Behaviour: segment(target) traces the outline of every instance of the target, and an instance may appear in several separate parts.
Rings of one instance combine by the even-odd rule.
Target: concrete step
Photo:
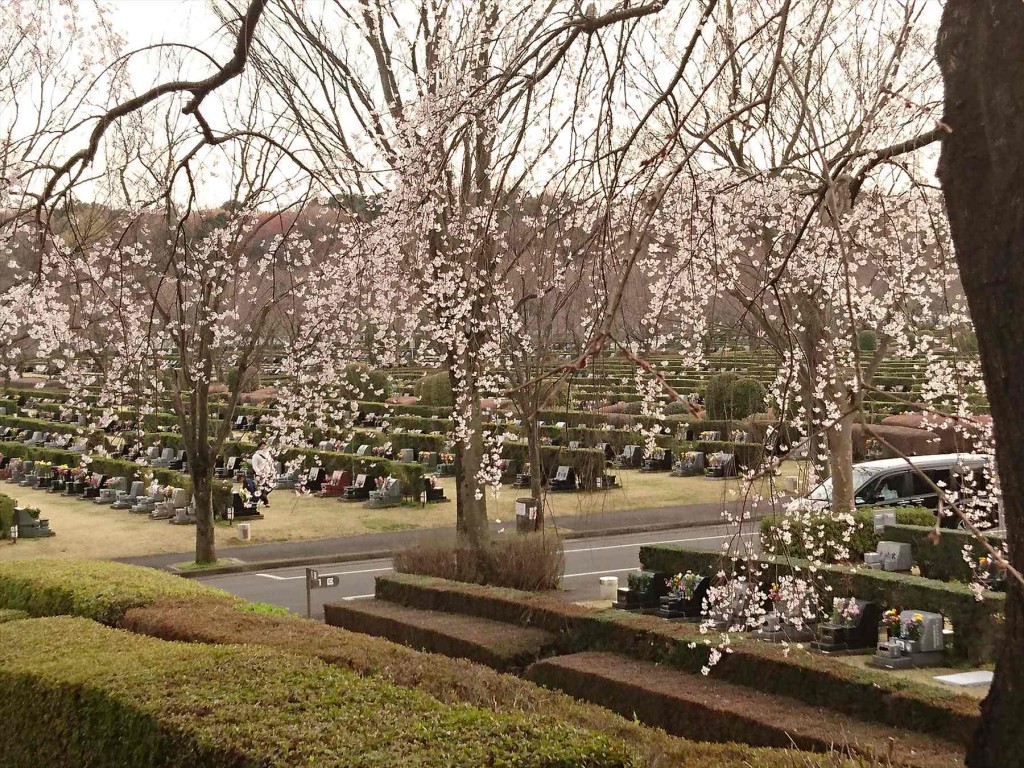
[[[674,734],[697,741],[747,743],[755,746],[790,747],[811,751],[845,750],[883,762],[920,768],[950,768],[963,765],[964,749],[956,744],[913,732],[861,721],[827,709],[811,706],[793,699],[759,692],[754,689],[608,653],[585,653],[546,658],[527,668],[526,678]]]
[[[411,608],[380,600],[359,600],[328,603],[324,605],[325,621],[328,625],[385,638],[414,648],[457,658],[465,658],[501,671],[516,672],[554,651],[558,642],[557,635],[540,629],[516,627],[505,623],[468,616]]]

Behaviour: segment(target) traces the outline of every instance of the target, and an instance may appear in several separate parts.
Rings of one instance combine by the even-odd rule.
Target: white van
[[[879,505],[938,508],[938,495],[934,486],[944,488],[948,495],[969,496],[968,507],[984,526],[998,524],[998,510],[994,499],[988,492],[990,473],[994,471],[991,457],[979,454],[941,454],[864,462],[853,465],[853,482],[856,507]],[[791,507],[796,506],[825,509],[830,506],[832,494],[832,479],[828,478],[817,486],[804,498],[792,502]],[[943,527],[958,527],[959,518],[947,515],[942,522]]]

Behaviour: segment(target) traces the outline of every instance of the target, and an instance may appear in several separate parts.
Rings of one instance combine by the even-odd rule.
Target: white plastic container
[[[239,540],[245,542],[250,540],[251,534],[251,523],[239,523],[237,526],[238,536]]]
[[[600,588],[600,600],[616,601],[617,594],[619,579],[615,576],[603,576],[599,578]]]

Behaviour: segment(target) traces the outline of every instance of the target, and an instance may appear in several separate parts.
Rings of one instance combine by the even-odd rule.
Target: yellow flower
[[[912,619],[916,622],[923,622],[923,615],[919,613],[915,613]]]

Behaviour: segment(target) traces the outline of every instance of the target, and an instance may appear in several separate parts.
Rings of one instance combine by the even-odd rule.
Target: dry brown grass
[[[506,587],[527,591],[543,591],[557,588],[564,568],[564,556],[561,539],[550,533],[543,532],[524,536],[510,536],[493,541],[488,549],[480,550],[460,545],[448,538],[424,542],[395,553],[393,560],[396,571],[486,585]]]

